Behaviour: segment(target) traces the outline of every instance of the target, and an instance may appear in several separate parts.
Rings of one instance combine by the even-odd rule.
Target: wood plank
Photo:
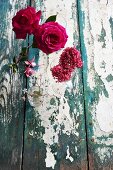
[[[34,55],[38,64],[41,65],[39,69],[36,74],[29,79],[28,83],[29,93],[38,90],[38,85],[43,90],[44,97],[40,98],[41,104],[39,105],[38,99],[33,98],[29,96],[28,98],[26,114],[25,142],[24,145],[24,162],[23,169],[26,170],[47,170],[45,169],[52,170],[52,169],[59,170],[86,170],[87,168],[86,140],[84,116],[83,86],[82,83],[82,74],[80,69],[77,69],[75,72],[72,80],[66,83],[56,83],[53,78],[50,71],[50,66],[57,64],[62,50],[56,53],[53,53],[47,57],[44,53],[35,49],[30,49],[30,57],[31,59]],[[43,22],[51,15],[57,14],[57,21],[63,25],[67,30],[69,37],[68,42],[66,46],[73,46],[73,43],[79,47],[79,39],[77,17],[77,5],[75,0],[70,0],[67,4],[67,0],[53,0],[55,1],[47,0],[41,1],[35,0],[31,5],[36,6],[37,10],[41,9],[43,17],[42,22]]]
[[[22,2],[18,0],[15,1],[11,0],[2,0],[4,1],[0,1],[0,170],[20,170],[21,168],[22,157],[23,139],[23,130],[24,108],[24,102],[22,99],[22,87],[24,83],[23,77],[19,73],[15,74],[11,74],[11,70],[10,70],[8,65],[12,62],[14,55],[15,55],[19,54],[20,48],[22,44],[21,40],[18,44],[18,41],[14,39],[14,33],[12,30],[12,18],[18,10],[26,6],[27,2],[26,0]]]
[[[84,59],[84,79],[85,101],[87,117],[88,138],[89,150],[89,170],[113,170],[113,102],[112,104],[113,98],[113,61],[112,57],[113,51],[113,14],[112,10],[113,6],[113,2],[109,0],[81,0],[78,5],[79,11],[80,33],[81,41],[82,55]]]

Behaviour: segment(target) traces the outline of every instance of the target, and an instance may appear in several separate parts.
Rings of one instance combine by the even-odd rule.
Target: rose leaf
[[[33,37],[33,41],[32,48],[37,48],[37,44],[35,38],[36,37]]]
[[[56,20],[57,15],[53,15],[49,17],[45,22],[45,23],[53,21],[54,23]]]
[[[22,56],[26,56],[28,51],[27,47],[23,47],[21,53]]]
[[[22,62],[27,60],[27,56],[23,56],[25,55],[21,56],[20,61]]]
[[[13,58],[13,63],[16,63],[16,57]]]

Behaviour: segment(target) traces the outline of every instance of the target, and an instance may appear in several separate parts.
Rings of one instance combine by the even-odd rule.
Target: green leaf
[[[27,56],[25,56],[23,55],[20,59],[21,62],[23,62],[27,60]]]
[[[13,63],[16,63],[16,57],[13,58]]]
[[[54,23],[56,20],[57,15],[53,15],[49,17],[45,22],[45,23],[53,21]]]
[[[33,41],[32,48],[37,48],[37,44],[35,38],[36,37],[33,37]]]
[[[19,53],[23,56],[26,56],[28,51],[27,47],[23,47],[21,53]]]

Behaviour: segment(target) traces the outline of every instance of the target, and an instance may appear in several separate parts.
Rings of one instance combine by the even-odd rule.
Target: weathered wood
[[[87,170],[86,138],[84,122],[84,111],[83,92],[82,77],[81,70],[76,70],[72,79],[73,80],[66,83],[56,83],[52,76],[50,71],[50,67],[58,63],[59,57],[62,51],[62,50],[56,53],[53,53],[47,57],[46,55],[36,49],[30,49],[30,58],[35,57],[40,67],[36,74],[29,79],[29,92],[35,91],[40,87],[43,91],[43,95],[40,99],[41,103],[40,105],[38,100],[29,96],[28,99],[30,103],[27,103],[26,118],[25,138],[24,149],[24,161],[23,169],[26,170],[47,170],[45,169],[52,170],[52,169],[59,170]],[[73,46],[73,44],[79,46],[78,24],[77,21],[77,5],[75,0],[69,0],[71,1],[63,0],[53,0],[55,1],[48,0],[44,0],[40,1],[36,0],[31,5],[36,6],[37,10],[41,9],[43,17],[42,22],[43,22],[51,15],[57,14],[57,21],[66,27],[69,37],[69,39],[66,46]]]
[[[113,6],[113,1],[109,0],[82,0],[78,1],[80,29],[81,45],[82,51],[82,55],[84,59],[84,79],[85,99],[87,118],[87,122],[89,153],[89,169],[92,170],[112,170],[113,168],[113,110],[113,102],[112,104],[113,98],[113,61],[112,57],[113,53],[113,14],[112,10]]]
[[[21,168],[22,157],[23,137],[23,129],[24,107],[24,102],[22,99],[22,88],[23,82],[24,84],[23,78],[19,73],[15,74],[12,74],[10,69],[8,65],[12,62],[14,55],[15,55],[19,54],[20,48],[22,44],[22,42],[17,43],[19,42],[16,40],[14,40],[14,34],[12,30],[12,17],[15,15],[16,11],[22,8],[27,4],[25,0],[21,2],[17,0],[16,1],[10,0],[2,0],[4,1],[0,1],[0,170],[20,170]]]

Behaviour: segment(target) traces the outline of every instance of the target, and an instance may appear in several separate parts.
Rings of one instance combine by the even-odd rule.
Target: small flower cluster
[[[34,62],[34,58],[31,60],[29,60],[25,61],[26,66],[27,65],[25,69],[25,72],[24,72],[26,76],[26,77],[30,77],[31,75],[35,73],[35,72],[32,68],[36,66],[36,63]]]
[[[84,65],[83,64],[80,53],[76,48],[72,47],[66,47],[68,48],[64,49],[63,53],[61,55],[59,60],[59,64],[55,66],[52,69],[51,67],[52,74],[55,79],[57,79],[58,82],[62,82],[70,80],[72,73],[76,67],[80,68]]]
[[[12,20],[13,30],[14,31],[16,35],[16,39],[26,39],[27,35],[29,35],[33,34],[33,42],[32,47],[38,48],[48,55],[49,54],[59,50],[65,47],[65,45],[68,39],[68,36],[64,27],[57,22],[56,21],[56,15],[51,16],[42,24],[40,24],[41,11],[36,12],[35,8],[28,6],[27,8],[23,9],[16,13]],[[80,68],[83,64],[80,53],[76,48],[72,47],[65,48],[59,59],[59,64],[50,69],[52,70],[51,71],[53,76],[58,82],[62,82],[67,81],[71,78],[72,74],[72,73],[76,67]],[[24,72],[27,77],[31,76],[35,71],[33,69],[36,65],[37,64],[33,61],[35,60],[34,58],[30,60],[25,61],[24,59],[26,65],[25,72]],[[24,54],[20,55],[21,56],[23,57],[28,56],[28,48],[25,47]],[[18,66],[16,66],[17,62],[14,62],[12,66],[15,68]],[[23,61],[22,60],[20,56],[19,61]],[[27,52],[26,51],[27,48]]]

